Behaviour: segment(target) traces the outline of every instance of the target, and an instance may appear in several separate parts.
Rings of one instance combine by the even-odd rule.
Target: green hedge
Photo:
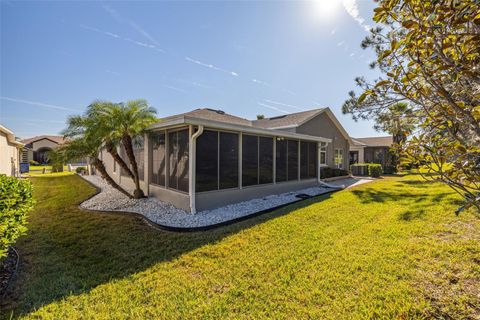
[[[34,201],[32,195],[32,186],[30,181],[18,179],[14,177],[8,177],[4,175],[0,175],[0,260],[6,256],[10,245],[14,244],[18,237],[26,233],[27,214],[33,207]]]
[[[342,169],[326,167],[322,167],[320,170],[320,175],[321,179],[330,178],[332,177],[345,176],[349,174],[348,171]]]
[[[372,177],[381,177],[379,176],[383,173],[381,164],[369,164],[368,169],[369,175]]]

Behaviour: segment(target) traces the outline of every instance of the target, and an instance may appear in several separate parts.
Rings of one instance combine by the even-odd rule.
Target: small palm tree
[[[134,198],[140,198],[145,196],[140,186],[138,170],[138,165],[135,158],[133,144],[135,138],[142,137],[149,126],[157,121],[156,115],[156,110],[150,107],[146,100],[132,100],[125,103],[115,103],[98,101],[90,105],[87,111],[87,116],[96,122],[96,134],[100,136],[105,145],[106,150],[111,154],[114,159],[133,180],[135,184]],[[119,144],[123,146],[130,164],[130,168],[125,162],[117,153],[116,148]]]

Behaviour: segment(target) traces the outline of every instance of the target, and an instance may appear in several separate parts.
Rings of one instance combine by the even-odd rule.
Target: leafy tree
[[[257,120],[265,119],[265,116],[262,114],[257,114],[256,118],[257,116]]]
[[[371,30],[371,34],[362,42],[362,48],[372,48],[377,56],[376,62],[372,63],[372,68],[378,68],[382,76],[374,81],[368,81],[360,76],[356,81],[362,92],[359,97],[352,91],[348,100],[344,103],[343,110],[353,114],[355,119],[375,117],[399,102],[408,102],[413,113],[417,116],[419,125],[412,138],[405,142],[403,155],[406,160],[426,166],[428,174],[423,174],[426,179],[440,179],[464,197],[466,203],[458,212],[465,208],[476,207],[480,213],[480,49],[480,14],[478,1],[472,0],[423,1],[415,0],[379,0],[373,19],[381,26]],[[400,114],[404,121],[408,121],[409,114],[405,112]]]

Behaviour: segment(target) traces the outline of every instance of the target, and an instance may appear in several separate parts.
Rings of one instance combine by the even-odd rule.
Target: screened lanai
[[[145,138],[145,184],[150,195],[172,203],[176,206],[194,213],[198,210],[210,209],[232,203],[315,185],[318,179],[319,168],[326,160],[325,145],[331,141],[325,138],[267,129],[262,129],[241,125],[182,116],[175,119],[169,119],[153,126]]]

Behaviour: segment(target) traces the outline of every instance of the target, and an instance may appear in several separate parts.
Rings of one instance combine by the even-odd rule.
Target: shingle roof
[[[386,147],[390,147],[393,143],[393,136],[386,136],[382,137],[372,137],[358,138],[354,138],[351,140],[357,141],[364,145],[372,147],[381,147],[385,146]]]
[[[45,135],[40,135],[42,136],[38,136],[22,140],[20,141],[23,143],[27,145],[39,140],[46,139],[50,140],[58,144],[62,144],[66,141],[65,140],[63,136]]]
[[[251,121],[254,127],[267,128],[278,128],[292,126],[298,126],[309,120],[313,117],[322,112],[325,108],[316,109],[295,113],[269,118]]]
[[[241,125],[252,126],[252,121],[239,117],[228,114],[221,110],[217,110],[208,108],[199,108],[201,109],[196,109],[192,111],[181,114],[181,115],[185,115],[203,119],[223,122],[237,124]]]

